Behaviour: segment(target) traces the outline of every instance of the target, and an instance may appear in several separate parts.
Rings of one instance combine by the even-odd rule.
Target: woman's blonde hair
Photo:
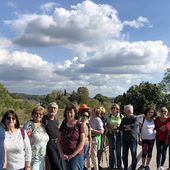
[[[115,106],[119,111],[120,109],[120,108],[119,104],[115,103],[113,103],[111,109],[112,110]]]
[[[99,109],[100,110],[102,115],[105,115],[106,109],[104,107],[100,106]]]
[[[43,113],[44,116],[45,111],[44,107],[40,106],[36,106],[33,110],[32,113],[32,117],[36,112],[40,112]]]

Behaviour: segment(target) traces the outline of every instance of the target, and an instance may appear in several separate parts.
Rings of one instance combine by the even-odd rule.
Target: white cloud
[[[98,5],[90,1],[85,1],[80,4],[73,6],[71,10],[67,10],[63,8],[55,8],[53,14],[49,15],[45,14],[41,15],[35,14],[24,14],[18,17],[18,19],[5,21],[5,23],[9,25],[17,31],[17,36],[14,43],[18,44],[22,46],[47,46],[54,45],[63,46],[74,50],[78,47],[79,48],[84,47],[91,50],[96,47],[104,41],[108,39],[117,38],[121,37],[122,25],[117,15],[117,11],[113,7],[106,5]]]
[[[137,20],[128,21],[124,21],[123,24],[123,26],[128,26],[136,28],[140,28],[146,26],[144,25],[149,24],[149,20],[145,17],[140,16],[140,18],[139,16]],[[150,28],[150,25],[149,26]]]
[[[20,81],[25,80],[37,80],[35,81],[44,80],[42,81],[46,80],[43,78],[48,78],[48,79],[52,78],[52,73],[54,68],[53,64],[47,63],[47,62],[42,60],[39,56],[32,54],[26,52],[16,51],[11,52],[3,49],[0,49],[0,80],[8,80],[6,81],[12,80],[16,80]]]
[[[11,45],[12,45],[12,41],[10,39],[6,38],[7,37],[0,36],[0,47],[7,47]]]
[[[142,81],[146,81],[153,80],[152,75],[158,75],[163,73],[167,65],[167,61],[169,49],[162,41],[147,41],[129,42],[125,40],[123,30],[124,26],[129,26],[135,28],[140,28],[150,24],[147,18],[140,16],[137,20],[121,22],[118,16],[118,12],[112,7],[108,5],[96,4],[91,1],[83,1],[82,3],[72,6],[70,10],[62,8],[54,7],[58,4],[49,3],[41,5],[42,14],[22,14],[15,20],[8,20],[4,23],[8,25],[16,32],[14,43],[25,47],[47,47],[53,45],[71,49],[75,55],[61,63],[50,63],[41,58],[41,56],[24,51],[11,51],[0,48],[0,80],[12,91],[43,94],[48,93],[53,90],[58,90],[66,88],[69,91],[75,90],[81,86],[87,86],[92,96],[97,93],[101,93],[112,97],[116,95],[121,94],[130,86],[138,83]],[[5,39],[0,38],[2,44],[5,44]]]
[[[40,7],[40,8],[43,12],[47,12],[47,13],[52,11],[57,5],[58,4],[54,2],[50,2],[48,3],[42,4]]]

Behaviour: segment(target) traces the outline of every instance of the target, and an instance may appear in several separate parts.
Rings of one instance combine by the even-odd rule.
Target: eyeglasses
[[[87,115],[82,115],[82,117],[86,117],[89,118],[89,116]]]
[[[5,119],[10,120],[16,120],[16,118],[14,117],[8,117]]]
[[[39,112],[35,113],[35,115],[43,116],[43,113],[37,113]]]

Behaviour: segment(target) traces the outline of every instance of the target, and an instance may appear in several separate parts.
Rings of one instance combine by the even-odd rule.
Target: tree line
[[[59,108],[63,110],[69,103],[73,103],[78,106],[84,103],[88,104],[90,107],[95,106],[104,106],[108,113],[113,102],[117,103],[121,106],[121,110],[123,113],[123,106],[127,104],[131,104],[134,106],[135,114],[141,114],[145,107],[152,106],[158,109],[162,106],[165,106],[170,109],[170,69],[167,69],[161,82],[157,84],[153,84],[148,82],[142,82],[138,85],[131,86],[126,92],[122,94],[112,98],[110,98],[99,93],[92,97],[89,96],[89,91],[87,87],[80,87],[75,91],[68,93],[66,89],[62,91],[55,90],[50,93],[46,95],[31,95],[19,93],[9,93],[2,83],[0,83],[0,111],[1,117],[7,109],[13,109],[20,114],[20,119],[26,119],[30,116],[31,111],[35,105],[40,104],[45,107],[46,107],[48,103],[55,101],[59,106]]]

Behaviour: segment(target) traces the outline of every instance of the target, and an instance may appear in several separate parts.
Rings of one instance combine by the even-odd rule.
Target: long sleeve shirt
[[[120,126],[120,130],[122,131],[123,135],[123,140],[128,141],[132,141],[137,140],[138,128],[137,120],[135,116],[133,115],[129,116],[125,116],[122,120]],[[126,130],[125,126],[123,125],[129,125],[131,126],[131,130]]]
[[[25,133],[24,139],[23,137],[20,129],[17,130],[17,131],[13,133],[9,133],[7,130],[5,133],[5,143],[7,151],[7,170],[16,170],[21,169],[25,167],[25,161],[31,161],[31,147],[29,139],[27,134],[26,131],[24,131]]]

